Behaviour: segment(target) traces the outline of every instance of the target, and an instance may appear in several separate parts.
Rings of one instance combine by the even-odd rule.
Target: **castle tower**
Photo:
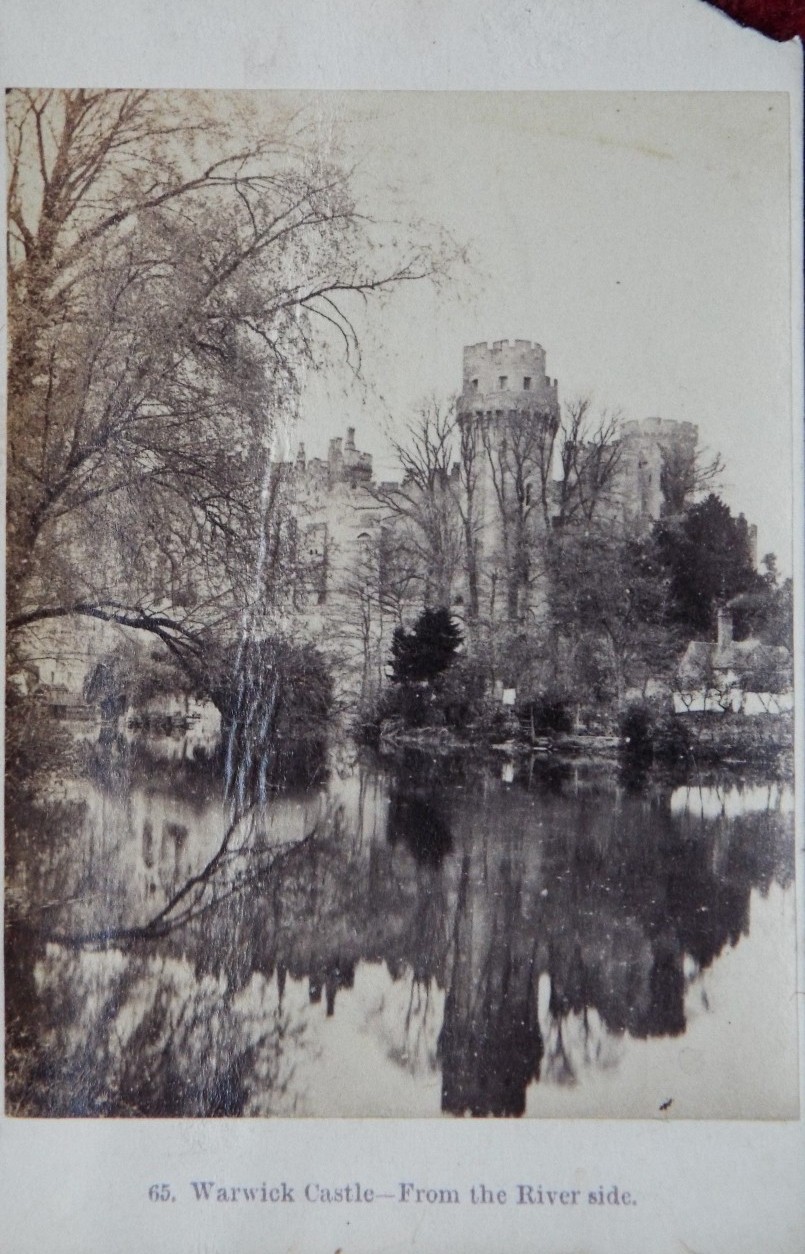
[[[655,417],[625,422],[622,428],[621,460],[618,469],[617,490],[622,502],[625,516],[640,528],[649,528],[663,515],[679,513],[689,502],[694,485],[698,427],[694,424]]]
[[[541,522],[532,494],[547,444],[545,434],[560,423],[557,381],[547,376],[545,351],[540,344],[527,340],[503,340],[466,346],[463,351],[463,384],[458,403],[458,424],[473,431],[476,455],[478,542],[478,608],[495,617],[515,619],[532,608],[529,563],[533,548],[533,531]]]
[[[559,416],[557,381],[551,380],[545,373],[545,353],[540,344],[526,340],[494,341],[491,346],[485,342],[465,347],[463,351],[463,387],[459,402],[459,415],[470,414],[489,418],[502,417],[514,411],[532,414],[536,420],[543,421],[546,415]]]

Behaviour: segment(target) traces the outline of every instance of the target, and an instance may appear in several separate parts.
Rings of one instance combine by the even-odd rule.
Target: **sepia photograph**
[[[799,1118],[794,832],[793,475],[790,116],[786,92],[254,91],[15,87],[6,93],[8,278],[4,948],[5,1114],[16,1119],[314,1117],[791,1120]]]

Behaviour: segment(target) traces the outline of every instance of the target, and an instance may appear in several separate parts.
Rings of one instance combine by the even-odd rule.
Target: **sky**
[[[548,375],[558,378],[560,400],[590,393],[596,405],[632,418],[655,416],[697,423],[702,444],[727,461],[721,491],[730,506],[758,524],[758,552],[776,551],[784,570],[791,570],[791,474],[792,460],[789,134],[786,96],[766,93],[387,93],[329,93],[314,99],[322,136],[341,130],[348,160],[354,161],[357,200],[391,233],[412,217],[445,229],[470,255],[444,287],[416,283],[364,311],[355,309],[363,347],[363,382],[359,385],[339,366],[307,377],[300,429],[309,456],[325,455],[328,438],[355,426],[357,447],[373,452],[378,478],[395,477],[388,433],[400,435],[427,396],[448,397],[460,390],[462,345],[496,339],[536,339],[546,350]]]

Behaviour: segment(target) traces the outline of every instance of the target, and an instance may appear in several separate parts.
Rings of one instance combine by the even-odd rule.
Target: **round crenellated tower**
[[[544,518],[533,497],[532,477],[537,471],[541,451],[550,457],[551,439],[560,422],[557,381],[547,376],[545,351],[540,344],[529,340],[503,340],[475,344],[464,347],[462,388],[457,405],[457,417],[463,433],[472,433],[474,489],[473,496],[474,555],[468,575],[468,603],[491,617],[505,615],[514,620],[536,605],[536,583],[531,579],[530,549]]]
[[[541,345],[527,340],[502,340],[491,343],[483,342],[465,347],[463,351],[463,384],[459,402],[459,415],[502,416],[509,412],[532,412],[542,420],[547,416],[558,418],[559,412],[557,380],[547,377],[545,352]]]

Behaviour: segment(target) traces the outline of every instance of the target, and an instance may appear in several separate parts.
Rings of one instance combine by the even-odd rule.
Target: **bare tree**
[[[720,488],[725,465],[720,454],[704,449],[695,449],[692,453],[675,445],[663,449],[660,481],[663,498],[663,511],[667,516],[680,514],[700,496],[716,491]]]
[[[320,363],[329,343],[338,342],[356,369],[360,351],[351,302],[443,272],[444,255],[414,243],[388,243],[353,200],[349,170],[314,141],[303,115],[277,115],[269,127],[248,100],[138,91],[14,91],[8,98],[9,411],[8,420],[8,610],[10,631],[54,615],[89,614],[154,631],[183,648],[195,627],[165,604],[157,614],[146,590],[158,554],[196,566],[211,601],[243,609],[243,597],[261,597],[270,547],[265,520],[277,495],[268,470],[275,419],[293,414],[304,362]],[[102,580],[93,559],[100,539],[116,555],[112,581]],[[123,554],[134,545],[139,561],[128,569]],[[173,548],[166,540],[166,519],[176,534]],[[70,559],[53,564],[57,549]]]
[[[552,483],[549,472],[553,422],[548,414],[536,418],[529,412],[514,411],[503,418],[483,421],[480,427],[480,437],[488,465],[497,509],[502,575],[505,581],[507,617],[514,621],[525,612],[528,593],[540,571],[537,555],[537,520],[540,501],[546,511]],[[542,484],[542,492],[535,491],[535,483]]]
[[[464,565],[467,578],[468,599],[467,608],[467,621],[471,631],[479,616],[479,577],[478,566],[481,523],[477,502],[482,451],[482,445],[477,424],[465,416],[457,421],[459,447],[458,476],[451,475],[450,481],[456,508],[461,522],[464,544]]]
[[[456,475],[453,470],[455,425],[452,407],[433,400],[423,407],[417,418],[408,426],[406,439],[392,442],[404,476],[400,484],[381,484],[370,487],[371,494],[403,528],[409,550],[418,555],[425,605],[450,606],[455,571],[462,566],[462,520],[457,508]]]
[[[337,617],[336,635],[345,649],[345,667],[360,670],[359,698],[363,704],[384,686],[392,629],[403,624],[405,615],[421,586],[421,574],[418,555],[406,542],[406,537],[397,533],[393,527],[376,525],[362,537],[354,558],[336,592],[343,604],[343,610]]]
[[[344,604],[343,613],[338,616],[337,635],[346,655],[343,659],[342,672],[347,674],[356,669],[360,670],[359,701],[362,706],[382,685],[382,644],[384,633],[384,606],[381,593],[382,587],[381,555],[378,534],[367,535],[361,543],[353,561],[345,573],[339,592]]]
[[[602,504],[610,495],[622,455],[622,445],[620,439],[620,414],[606,411],[593,415],[590,397],[581,397],[566,404],[559,432],[559,460],[560,470],[558,496],[561,523],[578,518],[590,523]]]

